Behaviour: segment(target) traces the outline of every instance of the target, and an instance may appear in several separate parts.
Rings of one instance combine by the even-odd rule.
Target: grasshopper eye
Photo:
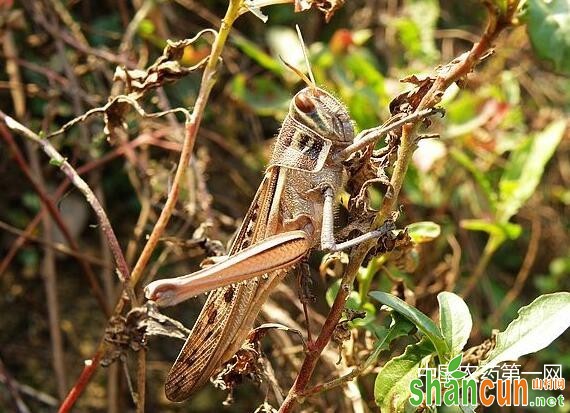
[[[308,114],[309,113],[313,112],[315,110],[315,106],[311,99],[304,94],[302,93],[301,93],[296,95],[294,99],[296,107],[301,111]]]

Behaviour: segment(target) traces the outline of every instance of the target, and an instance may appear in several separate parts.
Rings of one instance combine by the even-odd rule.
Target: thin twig
[[[75,252],[77,257],[80,250],[79,246],[71,234],[67,226],[55,204],[44,190],[45,186],[34,178],[23,156],[9,131],[4,126],[0,124],[0,134],[7,143],[18,166],[32,185],[34,189],[40,198],[42,203],[53,219],[71,248],[71,250]],[[79,258],[78,260],[93,292],[101,307],[105,314],[109,315],[109,309],[105,301],[102,290],[96,277],[92,269],[86,262]],[[11,250],[5,258],[0,268],[0,275],[7,267],[5,263],[10,254]],[[26,235],[29,235],[26,230]]]
[[[127,151],[127,147],[133,149],[139,146],[148,144],[172,151],[180,152],[181,149],[179,144],[165,141],[159,138],[167,135],[169,130],[162,130],[147,134],[142,134],[137,138],[117,148],[103,156],[77,168],[77,174],[82,175],[96,169],[120,156],[124,156]],[[0,263],[0,276],[6,271],[18,251],[24,244],[27,239],[31,237],[35,229],[39,223],[46,210],[42,209],[30,222],[19,237],[12,245]],[[71,182],[67,180],[61,184],[54,193],[54,203],[65,194]]]
[[[99,350],[88,360],[86,360],[82,372],[72,388],[59,408],[58,413],[66,412],[70,412],[75,402],[97,369],[102,358],[103,352]]]
[[[125,282],[129,280],[130,274],[119,244],[106,214],[91,189],[64,157],[53,147],[49,141],[39,136],[35,133],[1,111],[0,112],[0,119],[5,123],[8,128],[20,133],[27,138],[39,144],[42,149],[50,159],[51,163],[59,167],[62,171],[78,189],[82,192],[93,209],[99,221],[102,230],[105,234],[111,249],[122,281]]]
[[[2,46],[6,62],[5,64],[6,72],[9,78],[10,92],[13,104],[15,116],[20,119],[25,115],[26,107],[26,102],[20,70],[17,61],[18,57],[17,53],[17,49],[14,43],[12,31],[9,26],[4,29],[2,37]]]
[[[113,265],[112,256],[103,233],[99,230],[99,235],[100,249],[105,266],[102,268],[101,275],[103,282],[103,286],[108,305],[111,307],[116,300],[117,289],[115,283],[116,280],[113,273]],[[119,413],[120,409],[119,405],[120,385],[120,371],[117,363],[113,363],[108,368],[106,372],[107,380],[107,413]],[[106,206],[104,192],[101,183],[101,172],[97,170],[93,172],[97,181],[92,185],[103,206]]]
[[[542,226],[539,217],[535,217],[532,221],[530,241],[528,248],[521,267],[516,277],[512,287],[505,296],[498,307],[493,313],[490,318],[489,325],[497,325],[500,318],[513,301],[518,297],[524,287],[536,258],[538,252],[542,230]]]
[[[28,240],[53,250],[59,253],[71,256],[102,267],[106,267],[110,268],[104,260],[90,255],[73,250],[63,244],[54,242],[50,243],[46,242],[45,240],[33,235],[27,233],[5,222],[0,221],[0,229],[4,230],[15,235],[23,237]]]
[[[125,31],[123,38],[119,47],[119,55],[123,55],[131,48],[133,39],[141,23],[153,9],[156,3],[155,0],[146,0],[138,10],[128,25]]]
[[[336,387],[343,385],[365,373],[376,361],[383,349],[384,344],[393,331],[391,327],[386,333],[382,341],[376,344],[376,347],[363,364],[355,368],[345,375],[332,380],[326,383],[318,385],[304,392],[301,396],[304,397],[313,396],[319,393],[324,392]]]
[[[146,349],[143,347],[138,351],[137,366],[137,413],[144,413],[145,409],[146,387]]]
[[[58,397],[62,400],[65,396],[67,389],[67,379],[64,356],[63,343],[61,328],[60,307],[58,299],[57,274],[54,251],[49,248],[45,248],[42,266],[43,277],[46,295],[46,304],[48,316],[49,331],[53,358],[52,362],[56,380]],[[37,152],[37,147],[30,142],[26,142],[31,163],[31,168],[37,182],[39,188],[46,187],[42,174]],[[42,221],[43,227],[43,232],[42,236],[47,245],[53,242],[52,230],[54,224],[49,216],[45,216]]]
[[[24,402],[20,395],[19,390],[14,380],[7,370],[1,358],[0,359],[0,382],[4,383],[6,386],[13,405],[14,411],[17,413],[30,413],[30,410]]]

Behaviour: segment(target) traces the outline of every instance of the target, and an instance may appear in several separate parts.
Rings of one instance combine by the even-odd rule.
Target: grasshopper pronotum
[[[211,378],[217,369],[239,349],[253,325],[258,313],[276,284],[282,280],[289,269],[308,255],[313,248],[320,246],[322,250],[338,251],[382,235],[392,228],[385,227],[362,235],[354,239],[336,244],[333,231],[335,197],[342,187],[346,173],[342,163],[353,153],[371,144],[390,131],[410,122],[434,114],[433,110],[422,111],[399,119],[387,125],[365,130],[355,136],[353,123],[344,105],[337,99],[316,85],[309,68],[310,80],[301,72],[288,65],[308,84],[292,98],[289,111],[278,134],[272,156],[264,177],[225,260],[191,274],[176,278],[159,280],[150,283],[145,290],[146,297],[163,306],[173,305],[207,291],[211,292],[186,342],[168,376],[165,387],[167,397],[173,401],[182,401]]]

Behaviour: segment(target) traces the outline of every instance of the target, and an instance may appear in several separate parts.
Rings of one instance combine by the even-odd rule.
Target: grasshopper
[[[229,250],[228,258],[195,272],[181,277],[154,281],[145,287],[145,296],[160,306],[170,306],[205,292],[211,291],[190,335],[170,371],[165,384],[165,394],[171,401],[183,401],[210,379],[223,363],[231,358],[244,342],[262,306],[274,288],[285,276],[288,270],[304,259],[312,249],[320,246],[322,250],[339,251],[380,236],[394,228],[387,225],[344,242],[336,243],[334,235],[334,215],[335,199],[344,184],[346,173],[343,163],[350,155],[371,144],[390,131],[435,113],[431,110],[422,111],[397,119],[389,124],[362,131],[356,136],[352,120],[345,106],[328,92],[316,86],[309,67],[310,80],[304,73],[284,62],[304,80],[307,86],[293,96],[288,113],[278,134],[271,159],[259,188]]]

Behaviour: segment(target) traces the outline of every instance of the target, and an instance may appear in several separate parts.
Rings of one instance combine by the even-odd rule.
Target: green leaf
[[[331,307],[338,293],[340,286],[341,280],[339,279],[332,284],[327,290],[325,297],[328,304]],[[361,306],[360,296],[354,291],[352,291],[347,300],[345,306],[350,309],[355,310],[359,310]]]
[[[370,360],[375,360],[382,351],[389,349],[391,342],[400,337],[405,336],[409,336],[416,327],[408,320],[396,313],[393,313],[391,318],[390,327],[388,328],[383,325],[380,325],[376,323],[371,323],[365,327],[376,336],[375,350],[369,357],[365,363],[368,365]]]
[[[61,167],[63,165],[64,161],[59,159],[50,158],[49,163],[49,164],[57,167]]]
[[[524,355],[536,352],[546,347],[570,327],[570,292],[560,292],[541,296],[530,304],[520,309],[518,317],[510,323],[506,330],[498,334],[496,346],[483,361],[475,374],[480,374],[492,368],[505,361],[513,361]]]
[[[428,317],[415,308],[409,305],[402,300],[390,294],[378,291],[373,291],[368,294],[379,302],[390,307],[416,325],[417,328],[430,340],[437,351],[441,361],[443,362],[448,359],[449,351],[446,341],[437,325]]]
[[[539,58],[550,61],[556,71],[562,72],[568,74],[570,73],[570,2],[567,0],[528,0],[528,9],[526,17],[529,36],[534,49]]]
[[[443,292],[437,295],[439,304],[440,318],[440,328],[449,348],[451,357],[458,354],[462,351],[470,335],[472,327],[472,319],[469,309],[463,299],[457,295],[450,292]]]
[[[512,216],[516,214],[520,208],[530,197],[535,191],[543,174],[547,163],[554,153],[564,133],[566,126],[566,120],[559,120],[552,123],[527,144],[522,146],[512,154],[499,183],[499,201],[497,207],[497,221],[504,223],[508,222]]]
[[[454,371],[449,374],[451,377],[458,380],[464,378],[467,374],[466,372],[457,370],[458,371]]]
[[[357,318],[350,322],[351,327],[365,327],[376,332],[377,328],[369,326],[376,318],[376,309],[370,302],[363,303],[360,298],[361,297],[359,293],[355,291],[351,291],[345,305],[347,309],[356,310],[364,310],[367,315],[363,318]],[[327,290],[325,296],[327,303],[332,306],[340,287],[340,280],[336,280]]]
[[[392,314],[392,319],[389,332],[387,337],[385,343],[389,345],[391,341],[395,340],[397,338],[404,336],[410,335],[412,331],[415,331],[415,327],[414,324],[404,317],[403,317],[397,313]]]
[[[441,232],[441,227],[437,224],[433,222],[429,221],[424,221],[422,222],[416,222],[411,224],[407,226],[408,233],[414,242],[419,244],[424,243],[431,241],[439,236]]]
[[[448,372],[450,373],[455,371],[460,367],[462,359],[462,354],[460,354],[451,360],[450,360],[448,364]]]
[[[501,13],[505,14],[507,10],[507,4],[508,0],[493,0],[493,4],[497,6],[501,12]]]
[[[248,80],[244,74],[238,74],[232,80],[229,86],[229,92],[234,99],[248,106],[258,114],[266,116],[284,117],[287,112],[291,95],[275,82],[267,78],[261,77],[256,77]]]
[[[434,37],[434,33],[440,12],[438,0],[405,0],[402,14],[404,15],[394,21],[400,40],[408,53],[410,58],[424,58],[427,64],[434,61],[439,58],[439,53],[436,47]]]
[[[481,188],[486,198],[490,205],[493,210],[495,209],[496,199],[497,197],[493,189],[490,181],[487,175],[483,173],[467,155],[463,152],[453,147],[450,152],[451,155],[457,162],[471,173],[475,179],[477,183]]]
[[[376,334],[377,339],[374,350],[370,355],[365,362],[366,367],[374,364],[380,353],[385,350],[389,349],[391,342],[400,337],[409,335],[414,328],[415,328],[413,324],[403,317],[394,312],[391,322],[390,327],[378,326],[374,329],[369,329]]]
[[[284,71],[284,68],[282,64],[264,51],[255,43],[241,36],[233,34],[232,40],[236,47],[262,67],[278,75],[282,75]]]
[[[405,351],[401,356],[393,358],[388,361],[376,377],[374,388],[374,395],[376,403],[382,411],[391,413],[404,412],[406,403],[410,395],[410,391],[409,387],[412,380],[418,377],[420,367],[427,363],[428,359],[435,353],[431,341],[424,339],[417,343],[407,346]]]
[[[496,223],[481,219],[468,219],[464,220],[461,220],[460,225],[462,228],[474,231],[482,231],[503,241],[507,239],[517,239],[522,232],[522,228],[520,225],[507,222],[505,223]]]

